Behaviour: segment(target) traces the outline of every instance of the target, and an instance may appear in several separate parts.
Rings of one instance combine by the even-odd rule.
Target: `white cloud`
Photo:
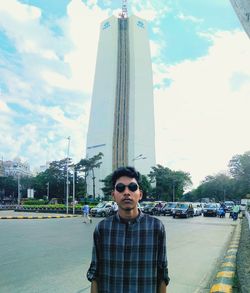
[[[69,53],[65,55],[64,61],[69,64],[71,71],[71,75],[70,82],[74,84],[75,89],[79,90],[83,90],[88,93],[91,93],[93,84],[94,71],[95,67],[93,65],[96,59],[99,33],[99,26],[101,22],[104,19],[108,17],[108,13],[101,10],[98,6],[94,5],[90,8],[79,0],[73,0],[68,6],[68,34],[73,44],[74,48]]]
[[[0,112],[5,113],[10,113],[11,111],[7,104],[4,102],[0,100]]]
[[[167,4],[163,1],[148,1],[134,0],[133,2],[132,9],[132,13],[148,21],[154,21],[154,27],[158,26],[161,18],[166,16],[166,15],[170,10],[170,9]]]
[[[0,4],[0,13],[2,20],[6,17],[10,17],[20,22],[26,22],[32,20],[32,21],[40,18],[41,14],[41,10],[33,6],[28,6],[19,2],[15,0],[9,0],[7,1],[1,1]]]
[[[156,133],[157,139],[157,161],[172,168],[185,170],[192,173],[195,185],[207,175],[219,172],[221,168],[226,169],[229,161],[234,154],[250,150],[250,139],[248,135],[250,122],[249,112],[250,104],[249,94],[250,90],[250,44],[245,34],[240,33],[219,32],[211,37],[213,44],[209,50],[208,55],[193,61],[185,61],[174,66],[167,67],[162,64],[155,68],[155,74],[159,75],[156,79],[161,84],[165,78],[171,79],[173,83],[168,87],[155,90]],[[243,76],[243,82],[237,81],[241,85],[236,88],[232,86],[232,77],[238,73],[238,80]]]
[[[191,15],[186,15],[182,13],[180,13],[176,16],[181,20],[186,21],[190,21],[194,23],[199,23],[203,22],[203,19],[197,18]]]

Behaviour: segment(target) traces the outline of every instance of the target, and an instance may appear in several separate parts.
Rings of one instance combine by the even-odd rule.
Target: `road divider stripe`
[[[210,289],[210,293],[232,293],[233,289],[234,279],[236,271],[236,256],[240,239],[241,226],[241,221],[239,220],[240,222],[238,222],[233,232],[232,238],[222,261],[220,265],[220,267],[213,281],[212,287]]]
[[[65,215],[61,216],[8,216],[0,217],[0,220],[4,220],[17,219],[21,220],[22,219],[49,219],[56,218],[54,219],[63,218],[69,218],[78,217],[80,216],[72,215]]]
[[[235,267],[235,263],[231,262],[225,262],[224,264],[223,262],[221,266],[224,267]]]
[[[216,285],[212,285],[214,286],[212,287],[210,292],[217,292],[221,293],[219,292],[228,293],[232,293],[232,287],[231,285],[221,284],[214,284]]]
[[[217,273],[216,277],[219,278],[226,278],[224,277],[229,278],[234,277],[235,272],[233,271],[222,271],[218,273]]]

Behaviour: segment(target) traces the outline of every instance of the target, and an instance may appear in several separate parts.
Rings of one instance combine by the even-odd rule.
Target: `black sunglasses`
[[[120,192],[124,192],[127,186],[128,188],[131,192],[135,192],[138,188],[139,187],[138,184],[134,183],[136,182],[132,182],[130,183],[127,185],[126,185],[122,183],[118,183],[115,187],[116,191]]]

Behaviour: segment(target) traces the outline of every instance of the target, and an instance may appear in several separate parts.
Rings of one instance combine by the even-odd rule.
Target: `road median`
[[[236,258],[240,240],[241,230],[241,220],[238,220],[237,224],[234,230],[230,243],[226,252],[220,264],[219,269],[216,274],[213,281],[211,289],[210,288],[210,293],[229,293],[233,292],[233,288],[235,280],[236,268]]]

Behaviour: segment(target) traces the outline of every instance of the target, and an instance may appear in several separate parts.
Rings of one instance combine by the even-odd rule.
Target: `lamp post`
[[[175,182],[173,179],[172,186],[172,192],[173,202],[175,202]]]
[[[73,170],[73,214],[75,214],[75,169],[74,164],[72,168]]]
[[[67,137],[68,142],[67,153],[67,168],[66,173],[67,171],[66,180],[66,214],[68,214],[68,209],[69,193],[69,157],[70,141],[70,137],[71,136]]]
[[[47,182],[46,186],[47,184],[47,199],[49,202],[49,182]]]
[[[20,173],[18,173],[18,207],[20,204],[21,198],[20,185]]]
[[[144,159],[146,159],[148,158],[142,155],[144,154],[141,154],[132,159],[132,161]]]

